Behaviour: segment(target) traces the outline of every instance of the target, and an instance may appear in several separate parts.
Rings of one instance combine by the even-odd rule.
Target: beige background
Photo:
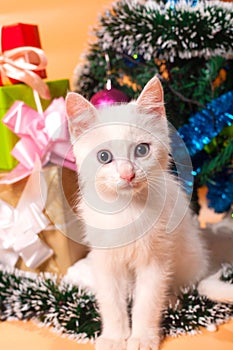
[[[77,64],[80,62],[82,53],[87,49],[89,41],[95,39],[91,34],[92,28],[98,23],[98,15],[111,6],[112,0],[17,0],[0,0],[0,24],[5,25],[19,22],[33,24],[38,24],[42,47],[45,51],[48,59],[48,63],[47,72],[48,80],[52,80],[62,78],[68,78],[72,82],[73,72]]]

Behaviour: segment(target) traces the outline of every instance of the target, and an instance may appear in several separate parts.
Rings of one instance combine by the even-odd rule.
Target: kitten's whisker
[[[184,186],[180,179],[175,177],[175,176],[174,174],[174,178],[169,175],[172,175],[168,172],[167,172],[169,176],[170,177],[166,177],[166,181],[169,181],[169,183],[173,183],[178,185],[180,186]],[[159,173],[160,176],[158,177],[154,176],[154,173],[152,177],[149,173],[147,178],[150,180],[158,179],[156,180],[160,181],[158,180],[163,181],[164,181],[165,177],[161,177],[161,173]]]

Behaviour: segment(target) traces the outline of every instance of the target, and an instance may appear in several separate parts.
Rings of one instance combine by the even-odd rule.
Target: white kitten
[[[155,77],[148,82],[137,101],[124,105],[116,105],[97,109],[79,94],[69,93],[66,99],[66,107],[78,170],[80,190],[78,209],[84,223],[86,241],[91,247],[89,258],[95,280],[95,289],[102,319],[102,333],[96,344],[97,350],[141,350],[158,350],[160,335],[160,323],[162,311],[166,305],[169,295],[176,294],[181,286],[195,283],[208,276],[209,262],[207,250],[199,232],[193,221],[188,205],[188,200],[175,179],[168,170],[169,166],[170,140],[163,99],[163,91],[159,80]],[[133,297],[132,320],[130,323],[127,308],[129,294]],[[205,294],[206,288],[208,282],[202,282],[201,291]]]

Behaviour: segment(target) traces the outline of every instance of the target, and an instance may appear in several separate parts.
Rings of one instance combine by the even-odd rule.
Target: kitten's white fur
[[[180,186],[168,171],[169,159],[169,135],[163,102],[163,92],[159,80],[155,77],[146,86],[137,101],[124,105],[110,106],[97,110],[80,95],[73,93],[68,94],[66,102],[74,153],[78,168],[81,193],[78,209],[84,222],[86,242],[92,247],[88,257],[95,281],[95,290],[102,319],[102,333],[96,343],[97,350],[154,350],[158,349],[161,314],[170,296],[176,295],[181,286],[194,284],[204,279],[210,270],[208,252],[200,233],[193,221],[185,194],[181,190]],[[210,286],[214,292],[213,298],[233,301],[232,290],[218,289],[218,277],[210,278],[200,283],[200,290],[204,295]],[[115,161],[100,166],[96,154],[103,149],[111,150]],[[134,148],[141,143],[150,143],[149,157],[135,158]],[[121,178],[120,173],[127,171],[126,166],[136,174],[131,182]],[[133,296],[132,325],[129,320],[127,306],[129,294]],[[106,213],[106,208],[102,208],[104,202],[109,208],[114,207],[114,211]]]

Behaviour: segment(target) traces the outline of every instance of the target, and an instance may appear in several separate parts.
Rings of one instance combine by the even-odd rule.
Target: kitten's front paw
[[[132,337],[128,339],[127,346],[127,350],[158,350],[159,346],[159,339],[156,337]]]
[[[114,340],[116,339],[105,338],[100,336],[96,341],[95,348],[97,350],[126,350],[126,342],[124,339]]]

